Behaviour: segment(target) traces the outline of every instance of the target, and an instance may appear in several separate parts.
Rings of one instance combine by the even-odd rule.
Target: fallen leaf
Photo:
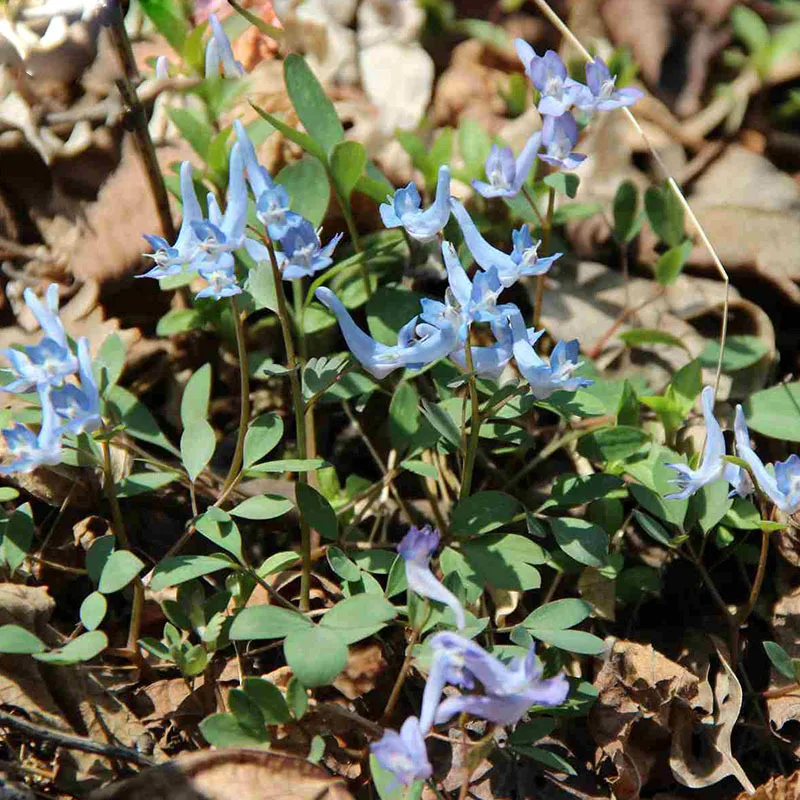
[[[673,730],[670,758],[670,766],[676,779],[684,785],[693,788],[706,788],[729,776],[735,777],[746,791],[752,794],[755,788],[732,753],[731,746],[731,735],[741,710],[743,695],[742,688],[723,651],[723,646],[717,645],[717,653],[721,666],[716,675],[714,686],[714,718],[698,728],[695,713],[686,705],[677,705],[671,718]],[[703,732],[703,745],[700,754],[696,753],[698,732]]]
[[[775,641],[793,658],[800,658],[800,588],[796,588],[779,599],[773,609],[771,623]],[[800,719],[800,689],[775,697],[767,697],[766,704],[770,722],[775,731],[779,733],[787,723],[793,723]],[[793,682],[782,675],[772,668],[769,687],[771,693],[791,686]],[[800,757],[800,747],[795,736],[788,736],[796,756]]]
[[[342,780],[331,775],[325,769],[303,759],[271,752],[242,749],[228,749],[219,751],[205,750],[181,756],[162,765],[145,770],[134,777],[96,791],[89,795],[89,800],[353,800]]]
[[[779,775],[773,777],[757,788],[754,794],[743,792],[737,796],[734,800],[798,800],[800,796],[800,771],[796,771],[789,776]]]
[[[387,665],[381,645],[377,641],[355,645],[349,647],[348,660],[345,668],[333,683],[334,687],[351,701],[373,690],[381,676],[386,670]]]

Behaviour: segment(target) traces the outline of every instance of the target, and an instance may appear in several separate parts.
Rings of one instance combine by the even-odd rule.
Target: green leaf
[[[232,688],[228,695],[228,706],[238,722],[244,730],[253,732],[255,736],[260,736],[264,732],[265,720],[259,706],[252,697],[242,689]]]
[[[322,162],[317,157],[307,156],[284,167],[276,176],[275,181],[285,187],[290,197],[290,209],[309,220],[316,229],[321,225],[326,215],[330,199],[330,186],[327,172]]]
[[[340,632],[321,626],[312,626],[302,630],[295,630],[287,636],[283,647],[286,660],[294,675],[302,685],[311,688],[329,684],[340,674],[347,664],[348,650],[346,643],[342,640]]]
[[[348,201],[359,179],[363,174],[367,159],[366,152],[363,145],[354,141],[341,141],[334,145],[330,153],[330,169],[332,178],[338,194],[343,200]]]
[[[392,447],[400,453],[404,453],[408,448],[420,425],[420,400],[418,392],[410,382],[406,381],[398,385],[392,398],[389,409],[389,434]]]
[[[208,663],[208,654],[202,644],[195,644],[181,657],[179,665],[184,676],[189,678],[195,677],[204,671]]]
[[[687,260],[693,246],[691,241],[687,240],[681,244],[672,247],[660,256],[654,268],[656,280],[663,286],[668,286],[674,284],[681,272]]]
[[[645,210],[651,226],[660,239],[672,248],[678,246],[684,239],[684,212],[681,203],[669,186],[660,187],[650,187],[645,194]]]
[[[579,654],[598,655],[605,651],[606,646],[603,640],[589,633],[578,630],[553,630],[537,629],[530,632],[536,638],[560,649]]]
[[[340,548],[331,545],[327,550],[327,560],[332,570],[339,576],[345,580],[350,581],[358,581],[361,577],[361,571],[357,564],[350,559]]]
[[[251,422],[245,435],[243,457],[243,466],[247,468],[255,464],[272,450],[281,441],[284,431],[283,421],[277,413],[272,412],[260,416]]]
[[[111,412],[124,426],[127,433],[133,437],[160,447],[180,458],[180,453],[169,441],[160,430],[156,421],[148,409],[132,394],[120,386],[113,386],[108,395],[108,404]]]
[[[287,685],[286,696],[287,703],[295,720],[299,720],[303,717],[308,707],[308,694],[306,689],[299,681],[296,677],[292,677]]]
[[[329,610],[322,618],[319,626],[336,633],[338,639],[346,644],[351,644],[372,635],[383,628],[389,621],[395,618],[397,612],[393,605],[382,597],[369,594],[358,594],[340,601]]]
[[[421,780],[415,781],[409,788],[399,782],[395,774],[383,768],[373,754],[369,755],[370,774],[380,800],[419,800],[425,782]]]
[[[313,471],[325,466],[326,462],[323,459],[316,458],[312,459],[287,459],[260,463],[247,469],[247,474],[256,475],[260,473],[306,472]]]
[[[382,344],[393,345],[397,344],[397,335],[402,326],[406,324],[409,319],[419,314],[421,295],[398,286],[382,286],[371,295],[367,303],[367,322],[370,334]]]
[[[35,659],[49,663],[60,665],[68,665],[88,661],[95,657],[108,646],[108,640],[106,634],[101,631],[95,630],[82,634],[59,649],[46,652],[32,653]]]
[[[461,548],[466,566],[478,576],[480,584],[489,583],[494,587],[518,591],[539,588],[541,584],[541,575],[532,565],[542,565],[548,560],[548,556],[540,546],[526,537],[516,534],[490,534],[464,543]],[[457,566],[456,570],[462,578],[475,580],[469,572]],[[442,565],[444,570],[444,553]]]
[[[150,19],[158,30],[165,38],[176,53],[180,54],[183,49],[189,28],[182,6],[178,0],[141,0],[141,8]]]
[[[566,196],[570,198],[575,198],[580,181],[578,176],[573,173],[559,172],[554,172],[544,178],[542,182],[547,186],[553,189],[558,193]]]
[[[592,460],[599,462],[607,462],[623,460],[638,452],[651,439],[646,431],[636,427],[623,425],[600,429],[581,438],[578,447],[580,454]]]
[[[668,346],[678,347],[688,352],[687,346],[676,336],[660,329],[640,328],[634,328],[619,334],[617,337],[630,346],[638,347],[662,344]]]
[[[25,503],[15,510],[5,524],[0,547],[0,553],[5,561],[12,575],[24,561],[30,549],[34,539],[34,528],[33,513],[29,503]]]
[[[240,563],[244,563],[242,548],[241,535],[238,528],[228,513],[216,507],[212,506],[196,520],[195,525],[198,532],[222,549],[233,555]]]
[[[620,244],[624,245],[631,241],[637,233],[640,226],[638,212],[638,191],[635,184],[631,181],[625,181],[620,184],[615,194],[613,205],[614,228],[613,233],[615,240]]]
[[[800,443],[800,380],[792,383],[780,384],[771,388],[754,393],[744,404],[749,428],[769,437]]]
[[[796,680],[794,666],[790,656],[780,645],[773,641],[763,641],[763,647],[770,661],[777,671],[785,677],[793,681]]]
[[[172,309],[159,319],[156,328],[156,335],[164,338],[176,334],[202,327],[204,321],[202,316],[197,309]]]
[[[17,499],[19,496],[19,491],[12,487],[0,487],[0,503],[11,501]]]
[[[492,531],[510,522],[513,517],[522,510],[520,503],[510,495],[497,491],[486,491],[474,494],[458,502],[451,515],[451,532],[455,537],[472,536]]]
[[[518,724],[514,730],[509,733],[509,741],[511,745],[527,744],[537,741],[549,735],[556,728],[556,723],[554,719],[546,717],[538,717],[524,723]]]
[[[282,693],[273,683],[266,679],[253,677],[247,677],[242,684],[242,688],[247,695],[259,708],[266,724],[282,724],[291,721],[291,714]]]
[[[80,619],[86,629],[90,631],[98,627],[104,618],[107,610],[107,602],[105,596],[97,590],[89,594],[82,603],[79,612]]]
[[[215,134],[214,130],[210,125],[206,116],[198,110],[170,107],[167,111],[168,115],[179,131],[182,137],[200,157],[204,161],[206,160],[211,142]]]
[[[607,564],[608,554],[608,536],[605,531],[598,526],[582,519],[563,517],[548,520],[559,547],[571,558],[580,563],[592,567],[599,568]]]
[[[263,34],[276,41],[281,42],[285,39],[286,33],[283,28],[278,28],[265,22],[260,16],[253,14],[234,0],[229,0],[231,6],[252,25],[253,25]]]
[[[439,405],[431,402],[423,398],[421,402],[422,412],[429,423],[445,440],[455,447],[459,447],[461,442],[461,436],[458,428],[450,415]]]
[[[266,731],[259,733],[246,730],[231,713],[216,713],[207,717],[200,722],[199,727],[203,736],[210,745],[220,748],[243,747],[253,747],[258,748],[270,743]]]
[[[323,162],[326,162],[326,153],[323,147],[319,144],[307,133],[298,130],[288,125],[277,117],[265,111],[251,102],[251,105],[258,114],[284,136],[299,146],[308,153]]]
[[[677,546],[671,536],[659,522],[648,515],[637,509],[633,511],[634,516],[646,534],[656,541],[670,548]]]
[[[338,524],[336,514],[327,499],[315,489],[307,484],[298,482],[295,487],[295,493],[297,506],[306,523],[312,528],[318,531],[323,538],[331,540],[336,539],[338,535]]]
[[[291,550],[274,554],[267,558],[257,570],[258,577],[265,578],[271,575],[276,574],[292,566],[300,561],[300,556]]]
[[[769,345],[759,337],[746,335],[733,335],[726,338],[721,370],[726,373],[731,373],[753,365],[761,360],[770,350]],[[706,368],[715,369],[719,361],[720,348],[718,341],[708,340],[699,358],[701,365]]]
[[[719,523],[733,504],[733,500],[729,496],[729,485],[726,480],[720,479],[704,486],[690,498],[689,504],[703,533],[707,533]]]
[[[208,409],[210,397],[212,375],[211,364],[204,364],[191,376],[187,382],[182,396],[180,409],[182,425],[187,428],[199,421],[206,421],[208,416]]]
[[[484,170],[484,164],[490,152],[492,143],[490,138],[483,126],[475,119],[468,117],[462,117],[459,123],[458,134],[458,143],[459,151],[468,170],[470,178],[482,178]]]
[[[545,604],[536,609],[522,621],[522,625],[533,631],[537,629],[551,630],[564,630],[579,624],[591,614],[591,605],[583,600],[572,598],[568,598]]]
[[[569,507],[583,505],[599,498],[603,498],[609,493],[623,486],[623,481],[617,476],[604,473],[598,473],[589,475],[575,475],[571,474],[558,476],[552,490],[552,499],[556,505]]]
[[[100,387],[108,387],[115,384],[122,373],[125,363],[125,345],[120,337],[115,332],[103,340],[93,364],[94,369],[105,372],[105,379],[100,381]],[[99,373],[96,377],[100,379]]]
[[[299,118],[308,133],[324,150],[326,154],[330,154],[335,145],[344,139],[344,130],[332,103],[314,74],[301,56],[291,53],[284,60],[284,75],[287,91]]]
[[[179,478],[179,473],[175,472],[144,472],[131,474],[115,485],[115,495],[119,498],[129,498],[156,490],[170,484]]]
[[[236,566],[228,557],[221,554],[214,555],[185,555],[172,557],[164,559],[155,567],[149,588],[155,591],[174,586],[217,571],[221,569],[232,569]]]
[[[86,556],[86,567],[90,578],[95,584],[99,583],[102,572],[107,562],[114,550],[115,542],[115,536],[112,534],[107,534],[94,540],[90,546]]]
[[[278,304],[272,268],[268,260],[257,263],[248,270],[244,288],[247,293],[252,297],[256,310],[268,309],[274,312],[278,312]]]
[[[248,498],[229,511],[232,516],[253,520],[273,519],[281,516],[293,508],[293,503],[287,498],[277,495],[261,495]]]
[[[731,12],[730,19],[736,36],[744,42],[749,52],[753,55],[759,55],[769,47],[771,38],[769,30],[763,19],[753,10],[743,5],[736,5]]]
[[[229,632],[230,640],[271,639],[278,639],[283,638],[291,633],[314,627],[312,622],[298,612],[270,605],[248,606],[237,614],[232,623]]]
[[[540,747],[531,747],[523,745],[513,747],[516,751],[544,765],[551,771],[566,773],[568,775],[575,775],[576,771],[570,763],[560,755]]]
[[[46,646],[37,636],[20,626],[14,624],[0,625],[0,653],[17,654],[32,654],[42,652],[46,650]]]
[[[399,464],[402,468],[421,476],[427,478],[435,480],[438,478],[438,470],[434,465],[420,460],[404,460]]]
[[[198,419],[185,427],[181,437],[180,445],[182,462],[191,481],[194,482],[207,466],[213,456],[216,446],[216,437],[213,427],[204,419]]]
[[[126,586],[144,569],[145,563],[129,550],[119,550],[110,554],[102,570],[98,583],[98,590],[104,594],[110,594],[120,590]]]

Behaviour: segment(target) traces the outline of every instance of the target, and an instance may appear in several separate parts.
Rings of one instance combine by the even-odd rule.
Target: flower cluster
[[[462,204],[449,196],[450,171],[443,166],[440,170],[435,203],[425,211],[420,208],[420,196],[414,184],[399,190],[381,210],[384,221],[391,225],[402,225],[411,237],[425,241],[439,235],[452,214],[459,224],[466,245],[480,269],[470,281],[452,243],[443,240],[441,247],[448,283],[443,300],[422,299],[420,312],[400,329],[396,346],[375,341],[358,327],[343,304],[329,288],[317,288],[316,296],[336,317],[349,348],[364,369],[380,380],[400,367],[419,369],[447,356],[463,370],[468,371],[467,344],[472,323],[488,323],[496,341],[489,346],[470,346],[472,369],[479,376],[498,379],[512,357],[539,400],[559,390],[573,391],[591,382],[573,375],[579,365],[577,340],[558,343],[549,362],[539,357],[532,348],[543,332],[526,328],[517,305],[497,302],[501,293],[521,278],[546,273],[562,253],[540,258],[526,225],[513,232],[513,248],[510,254],[501,251],[485,240]]]
[[[54,465],[60,463],[63,437],[67,432],[75,435],[96,430],[102,423],[99,392],[93,373],[88,339],[81,337],[73,349],[58,314],[58,286],[52,283],[47,289],[44,304],[29,287],[24,293],[25,302],[39,323],[44,335],[39,344],[18,349],[10,348],[3,351],[11,366],[13,380],[3,387],[4,391],[19,394],[33,392],[38,394],[42,412],[41,425],[37,434],[21,423],[2,431],[12,462],[0,468],[0,473],[28,472],[42,465]],[[78,383],[67,382],[72,375],[78,377]]]
[[[379,741],[373,744],[371,750],[380,765],[405,785],[429,778],[433,771],[425,748],[425,737],[435,725],[444,723],[463,712],[502,726],[516,724],[533,705],[554,706],[561,704],[567,697],[569,686],[564,674],[544,679],[532,646],[525,656],[506,663],[462,635],[447,631],[434,634],[427,642],[434,654],[423,694],[422,706],[419,718],[412,716],[406,719],[399,733],[388,729]],[[429,567],[429,561],[439,542],[439,533],[427,526],[421,529],[411,528],[397,549],[404,560],[409,588],[422,596],[444,603],[453,609],[459,629],[464,627],[464,612],[457,600],[434,576]],[[447,684],[468,692],[441,698]]]
[[[701,401],[706,430],[706,441],[699,465],[695,470],[682,463],[666,465],[678,473],[673,482],[678,486],[679,491],[665,496],[669,499],[684,499],[692,495],[705,486],[720,479],[725,479],[731,485],[731,493],[745,498],[755,490],[751,474],[755,479],[759,488],[783,513],[792,514],[800,510],[800,457],[794,453],[786,461],[774,463],[772,471],[767,468],[751,446],[749,433],[741,405],[737,405],[734,426],[737,455],[747,464],[748,470],[724,460],[726,448],[722,430],[714,415],[714,390],[708,385],[702,390]]]
[[[512,198],[519,193],[528,177],[536,158],[561,169],[576,169],[587,157],[574,151],[580,129],[570,109],[576,108],[586,113],[610,110],[634,104],[643,94],[640,90],[629,87],[616,89],[616,79],[601,58],[596,58],[586,66],[586,85],[568,77],[566,66],[554,51],[549,50],[542,56],[537,55],[534,49],[522,39],[517,39],[514,44],[528,76],[539,93],[538,109],[543,118],[542,128],[531,136],[515,160],[512,149],[493,146],[485,164],[487,181],[472,180],[473,188],[485,198],[498,197]]]
[[[282,248],[275,256],[283,278],[291,280],[310,275],[331,265],[332,254],[341,237],[340,233],[323,247],[317,232],[309,221],[289,209],[289,197],[285,188],[273,181],[267,170],[258,163],[255,150],[243,125],[238,120],[234,123],[237,140],[231,151],[229,163],[229,179],[226,208],[223,214],[213,193],[207,195],[208,219],[204,218],[196,195],[192,167],[189,162],[182,162],[180,169],[180,185],[184,217],[176,241],[171,245],[161,236],[144,235],[154,252],[146,256],[154,261],[154,267],[139,277],[161,278],[196,271],[209,284],[198,292],[197,297],[218,299],[239,294],[243,291],[236,278],[234,253],[242,248],[257,261],[269,261],[269,246],[247,235],[248,182],[255,198],[257,217],[266,229],[267,239]]]

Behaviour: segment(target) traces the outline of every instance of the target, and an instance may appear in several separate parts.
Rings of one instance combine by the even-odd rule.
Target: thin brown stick
[[[400,693],[410,670],[413,658],[413,649],[419,636],[418,630],[413,630],[407,646],[405,657],[399,673],[382,716],[382,721],[387,721],[391,716],[396,706],[399,699]]]

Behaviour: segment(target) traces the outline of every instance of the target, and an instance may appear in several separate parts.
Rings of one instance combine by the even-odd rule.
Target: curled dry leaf
[[[714,718],[697,726],[697,715],[686,705],[677,705],[672,716],[672,742],[670,756],[670,766],[676,779],[684,785],[693,788],[706,788],[729,776],[735,777],[746,791],[752,794],[755,788],[732,753],[731,746],[731,735],[741,710],[743,695],[741,686],[727,660],[722,646],[717,645],[717,653],[721,666],[716,675],[713,692],[714,698]],[[698,730],[703,732],[703,746],[698,756],[696,752]]]
[[[219,751],[205,750],[180,757],[157,767],[145,770],[133,778],[112,785],[90,794],[90,800],[353,800],[342,780],[329,774],[326,770],[303,759],[276,753],[244,749],[228,749]]]
[[[589,714],[589,730],[597,745],[596,762],[601,771],[607,774],[617,800],[638,800],[641,788],[651,776],[664,773],[670,740],[672,710],[679,704],[692,705],[698,696],[699,679],[686,669],[655,650],[652,646],[621,640],[615,643],[594,683],[599,692],[597,702]]]
[[[774,607],[771,621],[775,640],[793,658],[800,657],[800,587],[779,598]],[[772,668],[769,691],[779,696],[767,697],[767,709],[771,725],[779,733],[786,724],[800,719],[800,689],[782,694],[777,693],[791,686],[792,682]],[[795,755],[800,757],[800,745],[796,742],[796,737],[792,737]]]
[[[788,776],[779,775],[772,778],[757,788],[754,794],[743,792],[736,797],[735,800],[798,800],[800,797],[800,770]]]
[[[368,642],[349,647],[348,661],[344,669],[332,684],[349,700],[353,700],[373,690],[382,676],[385,672],[387,665],[381,646],[378,642]]]

